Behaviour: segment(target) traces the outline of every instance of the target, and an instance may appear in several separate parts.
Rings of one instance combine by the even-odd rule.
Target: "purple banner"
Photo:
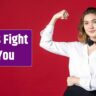
[[[24,66],[26,67],[27,66],[32,66],[32,30],[28,29],[28,30],[25,29],[21,30],[23,29],[16,30],[18,29],[14,30],[16,29],[9,30],[11,29],[7,30],[0,30],[0,64],[1,68],[2,66],[6,67],[10,66],[9,67],[13,66],[11,67],[17,67],[15,66],[19,67],[22,66],[20,67]]]

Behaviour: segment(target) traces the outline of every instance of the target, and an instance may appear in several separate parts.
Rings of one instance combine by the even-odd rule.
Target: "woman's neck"
[[[95,42],[96,42],[96,37],[90,37],[91,40]]]

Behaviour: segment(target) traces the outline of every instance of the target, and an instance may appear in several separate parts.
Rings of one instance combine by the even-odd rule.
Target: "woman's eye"
[[[96,21],[92,22],[96,24]]]
[[[89,22],[84,22],[84,25],[87,25],[88,23]]]

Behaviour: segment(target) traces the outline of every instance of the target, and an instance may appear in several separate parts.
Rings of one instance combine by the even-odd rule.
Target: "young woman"
[[[41,35],[40,46],[46,50],[53,53],[69,57],[69,72],[70,74],[68,78],[67,79],[67,83],[68,87],[64,94],[64,96],[95,96],[96,94],[96,8],[92,7],[88,7],[84,12],[81,18],[79,28],[79,33],[78,40],[80,41],[68,42],[56,42],[52,40],[53,33],[55,24],[58,19],[68,19],[69,14],[68,13],[66,10],[63,10],[59,12],[54,15],[49,23],[46,27],[41,33]]]

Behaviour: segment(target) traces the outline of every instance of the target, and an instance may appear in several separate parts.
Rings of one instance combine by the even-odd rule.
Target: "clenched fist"
[[[55,14],[53,16],[50,22],[49,23],[49,24],[54,25],[57,20],[60,19],[67,19],[69,15],[69,13],[65,10],[61,10],[63,11],[58,12]]]
[[[67,11],[65,10],[63,10],[57,13],[53,16],[55,19],[67,19],[69,15]]]

